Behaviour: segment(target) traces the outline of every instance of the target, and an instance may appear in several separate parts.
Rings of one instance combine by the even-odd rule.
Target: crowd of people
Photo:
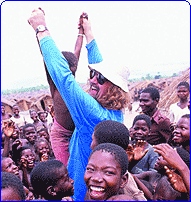
[[[124,113],[130,102],[129,98],[127,81],[129,76],[129,71],[127,67],[119,66],[113,61],[105,61],[100,52],[92,31],[90,21],[87,14],[83,12],[79,19],[78,28],[79,32],[73,53],[59,50],[51,36],[46,23],[44,11],[40,8],[33,10],[28,22],[36,32],[37,42],[44,61],[44,67],[54,105],[49,106],[49,111],[40,111],[30,110],[30,124],[21,114],[17,105],[13,105],[13,114],[6,113],[5,106],[1,104],[1,201],[35,201],[39,200],[56,201],[151,201],[164,200],[168,201],[183,200],[190,200],[190,103],[189,99],[190,87],[187,82],[180,82],[177,87],[177,96],[181,100],[170,108],[170,119],[163,115],[157,107],[160,99],[160,91],[154,87],[147,87],[140,91],[138,101],[141,109],[140,114],[134,117],[132,127],[128,128],[124,123]],[[86,46],[88,57],[90,75],[88,92],[84,92],[75,79],[75,73],[77,68],[84,37],[86,38]],[[52,117],[51,122],[47,121],[48,116]]]

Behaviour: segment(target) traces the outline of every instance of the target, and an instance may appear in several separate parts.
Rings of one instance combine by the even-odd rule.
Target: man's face
[[[90,77],[90,88],[88,93],[95,99],[97,100],[97,99],[102,97],[107,93],[108,89],[112,87],[114,85],[108,80],[106,80],[104,84],[101,85],[98,81],[97,79],[98,77],[99,71],[98,74],[97,74],[91,79]]]
[[[189,90],[184,86],[179,86],[177,89],[177,95],[180,99],[185,100],[188,98],[189,94]]]
[[[19,115],[19,110],[18,106],[14,106],[13,108],[13,112],[15,115]]]
[[[141,108],[143,113],[148,115],[153,112],[153,111],[156,107],[158,102],[157,101],[152,99],[150,95],[150,93],[141,93],[140,96],[140,102],[139,104]]]

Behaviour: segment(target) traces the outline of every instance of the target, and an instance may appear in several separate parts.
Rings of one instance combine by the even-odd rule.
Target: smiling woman
[[[115,197],[116,201],[118,196],[119,195],[122,188],[126,185],[128,177],[126,174],[128,167],[128,158],[126,153],[124,149],[117,145],[109,143],[103,143],[95,147],[90,155],[87,167],[85,172],[84,179],[87,187],[86,200],[106,201],[111,199],[111,197]],[[133,200],[129,196],[123,195],[123,200]]]

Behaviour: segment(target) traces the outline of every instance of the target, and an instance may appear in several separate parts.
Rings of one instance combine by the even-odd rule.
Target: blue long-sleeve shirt
[[[95,99],[85,92],[83,90],[75,80],[73,75],[69,68],[68,62],[57,48],[55,43],[52,38],[49,36],[40,40],[40,44],[42,53],[48,70],[50,75],[61,95],[67,106],[69,110],[76,127],[71,139],[69,149],[70,155],[68,163],[68,171],[70,176],[74,181],[74,200],[84,200],[86,191],[86,186],[84,180],[84,175],[88,160],[91,150],[90,146],[91,144],[93,131],[95,126],[100,122],[104,120],[112,120],[117,121],[123,123],[123,115],[121,111],[111,110],[106,109],[101,106]],[[98,63],[103,60],[98,48],[95,40],[93,40],[86,46],[88,53],[88,59],[90,64],[94,63]]]

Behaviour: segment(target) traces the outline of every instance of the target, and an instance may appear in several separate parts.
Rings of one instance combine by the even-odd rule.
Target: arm
[[[190,171],[188,167],[184,162],[180,156],[178,155],[177,151],[170,146],[171,145],[165,144],[160,144],[158,145],[154,145],[153,147],[157,153],[161,154],[166,161],[174,168],[177,169],[182,177],[188,192],[189,194],[190,192]]]
[[[138,186],[144,193],[147,199],[149,200],[153,200],[153,196],[151,192],[149,190],[137,177],[133,175],[134,179]]]
[[[82,15],[80,17],[78,26],[79,32],[79,34],[77,38],[75,46],[74,53],[76,55],[78,62],[79,60],[80,54],[83,42],[84,29],[83,28],[83,18],[86,18],[88,21],[88,17],[87,13],[82,13]]]

